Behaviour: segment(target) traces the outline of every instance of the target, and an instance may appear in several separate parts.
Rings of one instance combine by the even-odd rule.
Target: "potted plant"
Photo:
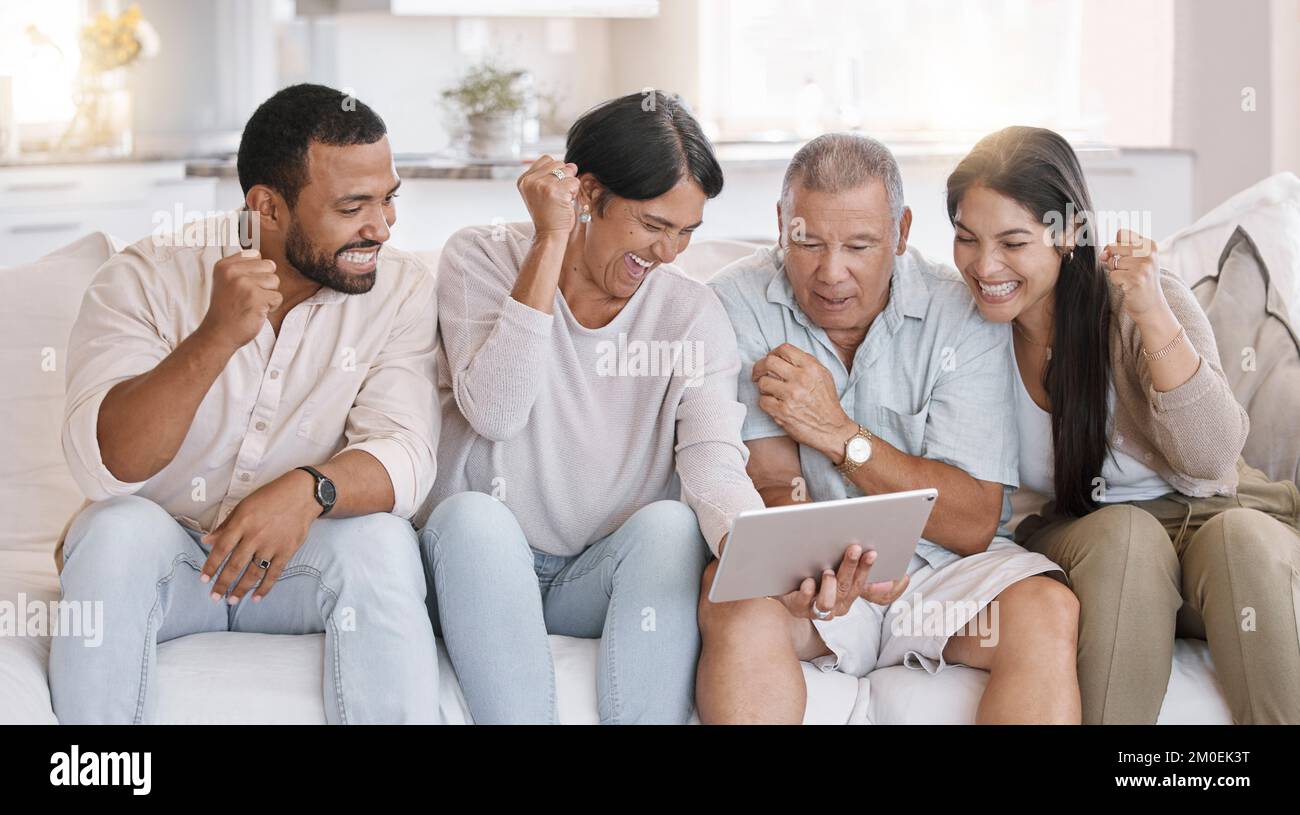
[[[523,71],[505,69],[491,62],[485,62],[471,68],[456,86],[443,92],[443,97],[457,108],[465,117],[469,132],[468,150],[471,157],[483,159],[504,158],[518,158],[520,151],[520,113],[525,104],[524,93],[516,86]]]

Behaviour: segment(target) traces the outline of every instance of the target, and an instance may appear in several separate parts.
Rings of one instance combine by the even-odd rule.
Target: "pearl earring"
[[[589,205],[584,205],[583,210],[579,217],[580,222],[585,224],[591,222],[591,215],[589,211]]]

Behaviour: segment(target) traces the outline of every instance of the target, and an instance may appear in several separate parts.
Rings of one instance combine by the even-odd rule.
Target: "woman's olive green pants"
[[[1171,671],[1175,636],[1207,640],[1219,682],[1236,723],[1300,723],[1300,515],[1300,494],[1293,482],[1273,482],[1242,463],[1239,495],[1194,499],[1175,493],[1149,501],[1108,505],[1080,518],[1031,515],[1017,528],[1016,539],[1027,548],[1043,554],[1062,566],[1080,602],[1079,671],[1084,723],[1154,723],[1160,711]]]

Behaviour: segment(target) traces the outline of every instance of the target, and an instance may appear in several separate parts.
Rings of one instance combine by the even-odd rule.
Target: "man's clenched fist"
[[[280,306],[282,301],[274,261],[263,259],[257,250],[242,250],[240,254],[224,257],[215,264],[213,272],[213,285],[209,308],[199,329],[216,341],[235,351],[255,338],[270,313]]]

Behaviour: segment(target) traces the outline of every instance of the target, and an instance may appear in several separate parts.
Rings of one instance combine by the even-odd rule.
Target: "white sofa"
[[[121,245],[97,232],[29,266],[0,271],[0,424],[0,599],[11,613],[21,602],[46,602],[58,598],[59,586],[52,556],[53,542],[82,499],[64,465],[59,446],[59,427],[63,411],[63,361],[67,337],[84,289],[97,266]],[[322,689],[323,635],[287,636],[218,632],[188,636],[162,644],[159,650],[159,720],[168,723],[323,723]],[[883,668],[860,680],[803,665],[809,688],[806,723],[971,723],[988,674],[958,665],[938,676],[901,667]],[[1300,182],[1289,176],[1271,179],[1233,199],[1165,247],[1165,261],[1186,264],[1193,282],[1203,266],[1212,266],[1237,214],[1266,212],[1272,220],[1300,215]],[[0,634],[0,723],[54,723],[47,682],[49,638],[5,633]],[[1217,684],[1207,647],[1200,641],[1181,640],[1176,643],[1174,665],[1159,723],[1231,723],[1230,715]],[[561,720],[567,723],[596,723],[595,666],[597,641],[553,636]],[[682,256],[681,265],[694,276],[704,277],[747,248],[740,243],[700,243]],[[467,723],[468,712],[449,663],[441,650],[441,709],[447,723]],[[1021,511],[1032,504],[1032,496],[1017,496]]]

